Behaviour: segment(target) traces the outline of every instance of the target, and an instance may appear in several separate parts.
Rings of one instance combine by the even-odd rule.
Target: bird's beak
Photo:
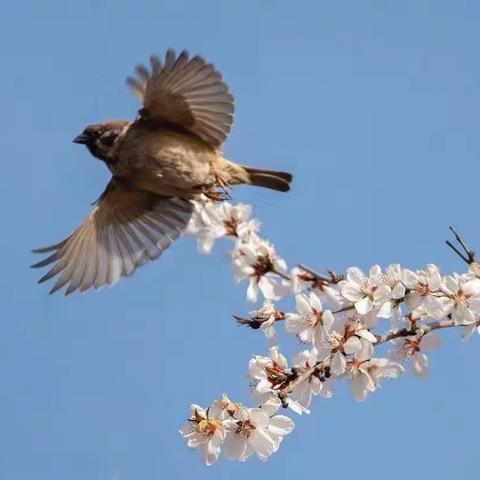
[[[73,142],[79,144],[83,144],[87,143],[87,137],[85,134],[81,134],[79,135],[73,139]]]

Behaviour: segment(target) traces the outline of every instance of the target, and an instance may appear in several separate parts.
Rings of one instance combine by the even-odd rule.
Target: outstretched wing
[[[176,198],[168,198],[149,193],[129,189],[113,178],[88,217],[68,238],[53,246],[34,250],[37,253],[53,252],[49,257],[31,267],[37,268],[52,264],[52,268],[40,279],[39,284],[59,274],[59,276],[50,293],[54,292],[67,285],[65,294],[69,294],[78,289],[82,292],[93,286],[96,290],[105,284],[113,285],[123,276],[129,276],[140,266],[146,262],[157,258],[177,238],[187,225],[192,214],[193,206],[189,201]]]
[[[133,92],[143,103],[144,108],[140,110],[141,117],[149,121],[161,124],[174,124],[186,129],[214,147],[219,147],[229,134],[233,120],[234,105],[233,98],[219,73],[212,64],[208,64],[203,58],[196,56],[190,59],[187,51],[182,51],[178,57],[173,50],[167,50],[164,65],[155,55],[150,58],[151,72],[145,67],[140,65],[136,67],[137,78],[128,77],[127,82]]]

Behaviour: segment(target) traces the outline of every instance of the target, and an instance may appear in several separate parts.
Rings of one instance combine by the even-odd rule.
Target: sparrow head
[[[128,125],[127,121],[115,120],[102,123],[88,125],[81,134],[74,138],[73,142],[86,145],[92,155],[101,160],[108,162],[113,160],[112,155],[115,141],[121,133],[123,128]]]

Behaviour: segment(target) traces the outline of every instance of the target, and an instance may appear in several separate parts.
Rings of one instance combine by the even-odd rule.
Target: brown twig
[[[327,270],[329,276],[327,277],[306,266],[302,264],[299,264],[298,267],[303,270],[314,278],[311,280],[315,280],[323,282],[328,285],[329,284],[336,284],[343,280],[343,277],[332,270]]]
[[[331,312],[332,314],[336,314],[341,313],[347,311],[353,310],[355,307],[354,303],[349,305],[347,305],[336,310]]]
[[[272,272],[284,279],[288,281],[291,281],[291,277],[288,275],[280,272],[274,269],[273,268]]]
[[[462,252],[451,242],[447,239],[446,243],[457,255],[469,265],[470,265],[476,261],[475,256],[475,252],[468,247],[461,236],[458,234],[452,226],[449,227],[455,238],[459,244],[464,252]]]

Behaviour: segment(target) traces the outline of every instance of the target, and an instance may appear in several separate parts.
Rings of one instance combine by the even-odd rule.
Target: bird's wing
[[[229,134],[233,120],[234,105],[232,96],[218,71],[199,56],[195,56],[190,59],[187,52],[183,51],[177,56],[173,50],[168,50],[166,54],[164,64],[155,56],[150,58],[151,72],[145,67],[140,65],[136,67],[137,78],[128,77],[127,82],[133,92],[143,103],[144,108],[140,110],[140,118],[159,124],[176,125],[186,129],[214,147],[219,147]]]
[[[93,286],[96,290],[105,284],[112,285],[123,276],[128,276],[147,261],[155,259],[177,238],[187,225],[192,213],[193,206],[189,201],[176,198],[168,198],[149,193],[129,189],[113,178],[86,220],[67,238],[54,246],[33,250],[37,253],[53,252],[47,258],[31,267],[37,268],[52,264],[54,265],[38,282],[43,282],[59,274],[58,278],[50,293],[54,292],[66,285],[66,295],[78,289],[82,292]]]

